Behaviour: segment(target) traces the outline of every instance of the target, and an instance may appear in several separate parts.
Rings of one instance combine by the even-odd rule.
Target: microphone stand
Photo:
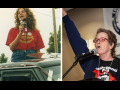
[[[73,64],[66,72],[62,77],[62,80],[64,78],[73,67],[77,65],[78,61],[82,59],[82,56],[79,60],[76,58],[74,59],[77,59]]]

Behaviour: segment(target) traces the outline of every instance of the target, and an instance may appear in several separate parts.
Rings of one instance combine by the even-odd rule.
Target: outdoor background
[[[54,33],[53,22],[52,8],[30,8],[33,13],[35,16],[37,23],[37,27],[40,31],[40,33],[42,37],[43,41],[45,45],[45,48],[44,48],[40,50],[42,54],[43,53],[47,53],[46,49],[49,48],[48,42],[49,44],[49,39],[51,36],[50,32],[53,33]],[[5,57],[8,57],[8,61],[10,61],[12,53],[12,52],[9,48],[9,47],[5,45],[7,38],[9,30],[13,27],[15,27],[15,23],[14,22],[15,20],[14,15],[16,11],[17,8],[0,8],[0,32],[1,30],[0,35],[0,57],[3,52],[5,55]],[[56,31],[57,29],[56,33],[58,33],[58,30],[62,28],[60,28],[61,26],[61,8],[57,8],[56,10],[55,8],[56,24]],[[60,40],[59,42],[61,43]]]

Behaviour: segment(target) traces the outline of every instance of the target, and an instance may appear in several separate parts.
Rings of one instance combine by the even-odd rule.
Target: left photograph
[[[1,42],[0,53],[0,81],[62,81],[61,76],[62,75],[61,70],[61,18],[62,20],[61,8],[0,8],[0,13],[1,11],[0,18],[0,22],[2,33],[0,33],[0,39],[1,37],[0,44]]]

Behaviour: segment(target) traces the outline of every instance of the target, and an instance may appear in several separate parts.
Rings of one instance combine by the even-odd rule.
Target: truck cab
[[[33,59],[20,62],[12,62],[0,64],[0,81],[61,81],[61,58],[47,58],[49,59],[45,59],[41,61],[40,59]]]

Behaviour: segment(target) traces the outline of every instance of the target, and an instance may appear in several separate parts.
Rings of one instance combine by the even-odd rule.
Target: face
[[[21,7],[18,11],[18,15],[19,21],[21,21],[25,18],[27,18],[27,14],[25,10],[22,8]]]
[[[100,55],[104,54],[111,53],[111,49],[113,48],[114,44],[113,42],[111,46],[108,40],[105,40],[109,38],[108,37],[108,36],[105,32],[101,32],[97,34],[96,39],[99,39],[103,37],[103,38],[107,38],[106,39],[102,41],[100,41],[98,40],[95,44],[96,49],[98,50],[98,54]]]

